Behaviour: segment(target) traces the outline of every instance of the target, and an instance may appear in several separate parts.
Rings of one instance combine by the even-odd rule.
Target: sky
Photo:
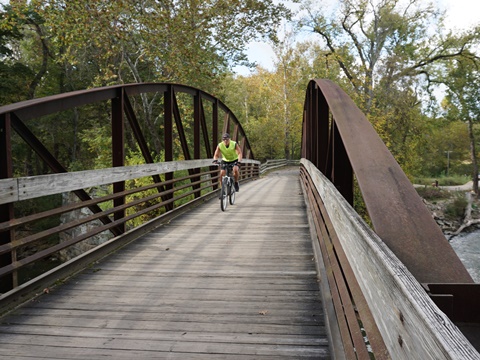
[[[480,22],[480,0],[433,0],[441,8],[446,10],[446,25],[453,29],[464,29]],[[264,68],[271,70],[273,69],[274,59],[274,54],[269,44],[261,42],[253,42],[248,46],[247,55],[250,62],[254,62]],[[233,69],[238,75],[248,75],[252,70],[246,67],[238,66]],[[334,2],[336,0],[329,0]]]

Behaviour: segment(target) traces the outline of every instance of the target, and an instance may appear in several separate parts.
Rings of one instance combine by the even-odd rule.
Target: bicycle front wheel
[[[222,212],[223,211],[225,211],[227,207],[228,201],[228,184],[226,179],[225,178],[222,182],[221,194],[220,203]]]
[[[231,205],[234,205],[235,201],[235,195],[236,193],[235,188],[233,183],[231,183],[230,186],[229,201]]]

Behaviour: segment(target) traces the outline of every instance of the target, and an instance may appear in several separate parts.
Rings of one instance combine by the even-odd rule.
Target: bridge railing
[[[5,293],[25,282],[24,274],[34,261],[58,258],[54,254],[56,245],[62,258],[70,258],[74,248],[81,245],[74,240],[68,249],[58,243],[76,234],[94,243],[124,234],[132,226],[171,210],[189,197],[197,198],[205,193],[216,169],[210,168],[207,163],[174,172],[167,169],[165,173],[155,168],[160,160],[170,164],[177,160],[189,161],[212,158],[222,133],[228,132],[238,144],[245,160],[253,159],[253,153],[243,128],[231,110],[219,99],[199,89],[179,84],[159,83],[120,84],[118,85],[70,92],[21,102],[0,107],[0,192],[6,200],[0,204],[0,293]],[[147,165],[136,169],[148,169],[134,178],[123,180],[124,174],[133,168],[126,167],[130,161]],[[81,201],[81,205],[72,205],[72,215],[58,210],[62,203],[69,203],[77,199]],[[62,188],[74,182],[78,188],[69,192]],[[90,229],[90,221],[99,221],[100,228]],[[241,168],[244,174],[258,170],[246,166]],[[86,172],[68,173],[74,170],[85,170]],[[63,174],[53,178],[46,174]],[[53,188],[56,194],[46,195]],[[101,228],[110,234],[101,233]],[[39,179],[53,179],[48,182]]]
[[[260,174],[262,174],[268,171],[278,168],[286,166],[290,166],[294,165],[297,166],[300,164],[298,160],[276,159],[270,159],[260,165]]]
[[[301,177],[311,215],[312,227],[316,234],[316,257],[319,269],[326,269],[320,274],[322,293],[330,296],[333,308],[327,309],[334,350],[344,353],[347,358],[368,359],[371,351],[376,359],[479,359],[479,354],[453,322],[435,304],[421,285],[376,233],[366,224],[330,181],[308,160],[302,158]],[[361,333],[366,332],[367,343]]]
[[[47,197],[59,205],[47,211],[33,212],[26,216],[0,223],[0,232],[8,232],[16,234],[12,242],[0,245],[0,255],[9,254],[14,260],[9,265],[0,267],[0,278],[14,274],[16,288],[0,296],[0,308],[13,305],[27,293],[42,291],[43,287],[71,274],[158,226],[185,210],[215,196],[218,189],[219,168],[212,165],[212,159],[177,161],[93,170],[6,179],[0,180],[0,204],[13,203],[20,204],[35,199]],[[259,176],[259,161],[243,159],[240,181],[245,181]],[[91,199],[82,201],[72,195],[80,189],[88,193]],[[125,191],[113,192],[113,184],[125,182]],[[158,182],[153,181],[152,177],[161,176],[165,179],[165,174],[169,174],[168,179]]]

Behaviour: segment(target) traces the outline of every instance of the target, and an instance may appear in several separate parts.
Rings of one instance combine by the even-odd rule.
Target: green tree
[[[272,0],[234,1],[169,0],[161,2],[150,0],[89,1],[85,0],[33,0],[13,2],[2,14],[0,29],[5,50],[14,48],[14,52],[5,52],[0,71],[12,70],[19,79],[15,79],[12,72],[12,84],[20,82],[28,75],[28,88],[23,92],[24,96],[5,101],[5,103],[85,88],[132,82],[176,82],[196,86],[215,94],[222,79],[233,64],[246,59],[245,48],[247,43],[257,37],[274,38],[277,25],[283,17],[289,17],[289,12],[282,4],[274,4]],[[52,143],[49,147],[51,151],[64,148],[60,142],[64,143],[76,169],[83,159],[76,155],[82,150],[81,134],[89,128],[104,128],[108,123],[109,108],[85,109],[76,109],[70,113],[46,120],[50,124],[32,124],[32,129],[39,138],[49,137]],[[133,98],[132,102],[147,138],[158,155],[163,145],[159,141],[162,129],[162,99],[158,94]],[[74,128],[73,139],[63,132],[63,128]],[[23,75],[13,65],[20,65],[26,70]]]
[[[304,3],[304,7],[310,15],[301,22],[315,33],[319,34],[325,45],[339,65],[359,97],[362,108],[369,114],[373,103],[376,86],[382,81],[385,85],[390,86],[407,77],[427,74],[431,64],[457,57],[474,57],[472,49],[475,45],[478,35],[475,30],[466,36],[462,35],[456,36],[452,32],[445,34],[443,15],[432,3],[426,3],[421,0],[413,0],[403,3],[396,0],[384,0],[377,2],[366,0],[340,0],[337,13],[332,16],[313,11],[312,3]]]
[[[414,154],[420,152],[429,126],[428,118],[425,114],[426,104],[432,91],[438,84],[437,80],[446,65],[455,59],[476,59],[475,46],[478,40],[478,29],[472,29],[464,33],[446,32],[443,20],[443,13],[436,8],[433,3],[427,3],[421,0],[412,0],[405,2],[394,0],[383,0],[375,2],[367,0],[340,0],[338,5],[331,14],[326,14],[323,7],[314,7],[311,2],[304,2],[304,8],[309,15],[300,22],[303,26],[319,36],[323,48],[328,51],[330,58],[337,62],[348,84],[343,84],[344,88],[364,112],[389,148],[407,173],[418,171],[418,165],[422,160]]]
[[[455,118],[466,123],[468,130],[468,134],[470,153],[470,157],[472,165],[471,173],[474,186],[474,192],[478,195],[478,164],[476,138],[474,128],[475,124],[480,124],[480,72],[478,68],[480,64],[472,61],[464,61],[458,60],[449,68],[449,72],[444,82],[447,87],[447,94],[444,104],[447,111],[447,116]]]
[[[260,160],[275,158],[283,158],[296,159],[300,157],[301,149],[303,109],[307,84],[313,78],[329,78],[337,82],[342,82],[339,68],[337,63],[329,60],[328,53],[320,48],[318,44],[310,42],[295,43],[292,36],[287,36],[273,46],[275,55],[274,69],[270,71],[259,67],[251,75],[226,78],[222,92],[222,96],[240,120],[244,126],[255,153],[255,157]]]

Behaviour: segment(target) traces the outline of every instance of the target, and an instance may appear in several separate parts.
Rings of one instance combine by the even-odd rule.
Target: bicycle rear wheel
[[[221,210],[224,211],[226,210],[228,202],[228,183],[227,179],[223,179],[222,181],[221,196],[220,200]]]

